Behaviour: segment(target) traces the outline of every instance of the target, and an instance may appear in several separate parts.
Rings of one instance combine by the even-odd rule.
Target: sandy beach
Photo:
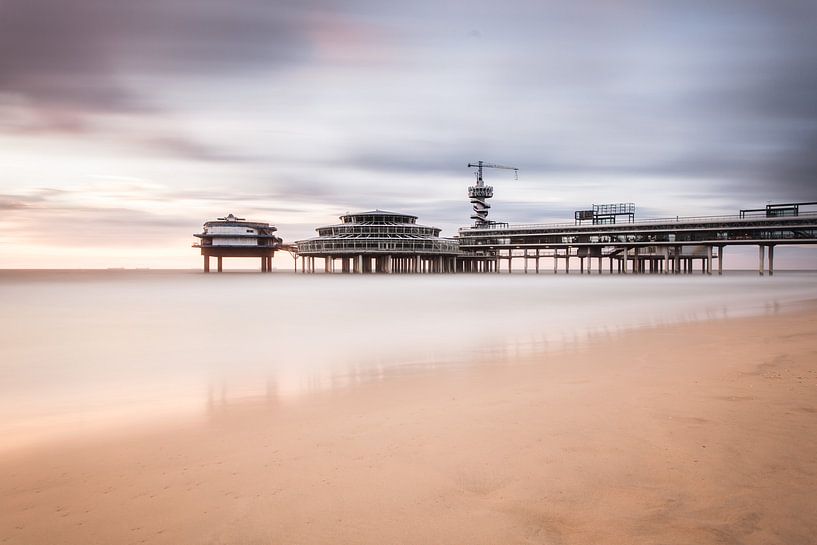
[[[489,364],[428,369],[420,366],[381,371],[342,388],[316,392],[291,401],[261,396],[234,402],[212,402],[204,421],[153,424],[14,450],[0,457],[0,542],[11,544],[287,544],[338,543],[359,544],[642,543],[646,544],[731,543],[792,545],[814,543],[817,530],[817,305],[779,314],[645,328],[516,360],[511,356]]]

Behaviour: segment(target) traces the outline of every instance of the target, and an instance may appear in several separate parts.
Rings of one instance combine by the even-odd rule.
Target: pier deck
[[[604,260],[608,262],[610,272],[634,272],[673,273],[692,272],[694,261],[700,261],[702,273],[712,274],[713,259],[718,259],[718,273],[723,269],[722,257],[725,247],[731,245],[757,245],[759,249],[758,269],[760,274],[774,272],[774,246],[784,244],[808,245],[817,244],[817,212],[808,212],[790,216],[751,215],[744,211],[738,216],[681,217],[644,220],[630,223],[581,225],[574,224],[508,225],[462,228],[458,235],[461,253],[458,270],[469,272],[499,272],[502,261],[507,260],[509,272],[514,259],[523,259],[525,273],[529,268],[529,262],[533,260],[535,272],[540,272],[542,258],[552,258],[554,273],[558,270],[559,259],[564,259],[565,270],[569,271],[570,258],[579,258],[580,272],[585,272],[585,257],[588,259],[586,270],[590,271],[593,257],[598,259],[597,273],[602,271]]]

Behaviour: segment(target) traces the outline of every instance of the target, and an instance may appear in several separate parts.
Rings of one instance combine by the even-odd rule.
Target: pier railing
[[[684,216],[643,219],[631,223],[594,225],[576,225],[575,222],[527,224],[510,224],[500,230],[504,231],[522,229],[545,229],[564,228],[586,230],[591,230],[595,228],[607,228],[619,226],[629,228],[636,227],[641,224],[647,225],[664,224],[680,224],[711,223],[726,222],[747,223],[759,220],[775,221],[798,218],[817,218],[817,212],[802,212],[796,216],[767,216],[763,211],[756,214],[730,215]],[[468,227],[460,229],[460,232],[485,232],[497,229]]]

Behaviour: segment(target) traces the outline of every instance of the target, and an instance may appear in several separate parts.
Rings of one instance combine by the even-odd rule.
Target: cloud
[[[382,38],[368,25],[343,18],[331,1],[300,2],[285,0],[81,0],[66,3],[60,0],[4,0],[0,5],[0,109],[16,114],[18,124],[4,122],[6,130],[49,132],[96,132],[102,116],[154,116],[159,124],[162,116],[173,113],[166,101],[164,89],[184,89],[191,96],[197,96],[209,84],[234,78],[264,76],[325,57],[327,51],[353,51],[346,57],[366,51],[371,41]],[[165,147],[209,160],[217,153],[192,149],[203,146],[192,137],[160,136],[170,140]]]

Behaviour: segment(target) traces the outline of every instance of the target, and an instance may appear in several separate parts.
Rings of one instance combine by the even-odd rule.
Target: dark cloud
[[[0,6],[0,87],[4,92],[19,93],[38,103],[95,110],[139,110],[147,106],[142,97],[122,81],[126,76],[143,75],[223,74],[261,65],[271,68],[303,58],[309,50],[304,31],[307,22],[295,3],[279,2],[208,0],[197,2],[181,0],[79,0],[73,3],[54,0],[6,0]]]

